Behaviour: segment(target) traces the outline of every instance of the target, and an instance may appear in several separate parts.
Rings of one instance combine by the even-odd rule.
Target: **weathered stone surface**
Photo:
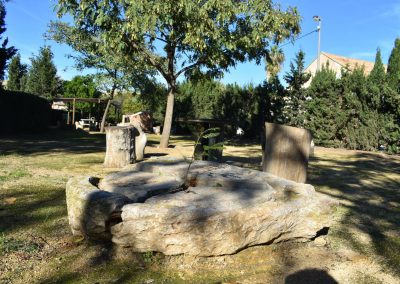
[[[137,121],[132,121],[131,123],[135,128],[135,157],[136,161],[142,161],[144,158],[144,153],[147,142],[147,137],[145,132],[143,131],[141,123]]]
[[[104,164],[105,167],[114,168],[120,168],[135,162],[135,138],[137,130],[132,126],[112,126],[110,127],[106,127],[106,154]]]
[[[69,222],[73,234],[85,236],[94,239],[110,239],[110,228],[114,223],[119,221],[121,209],[124,205],[132,202],[130,199],[123,195],[100,190],[89,181],[91,177],[86,177],[82,178],[71,178],[66,185],[66,199]],[[116,222],[113,218],[117,218]]]
[[[310,150],[310,146],[312,138],[311,132],[306,129],[299,128],[272,123],[265,123],[265,147],[263,155],[263,171],[268,172],[280,177],[301,183],[305,183],[307,178],[307,169]]]
[[[336,204],[333,200],[315,192],[311,185],[297,183],[279,178],[268,173],[205,161],[195,161],[189,174],[190,186],[188,190],[170,194],[165,192],[181,185],[187,168],[187,162],[168,159],[155,159],[126,167],[123,171],[108,176],[100,182],[99,188],[110,194],[113,205],[106,208],[102,217],[93,216],[97,209],[88,215],[105,221],[114,211],[122,210],[119,222],[111,227],[112,241],[118,245],[130,247],[137,252],[158,251],[168,255],[185,254],[204,256],[231,254],[249,246],[289,240],[305,241],[313,238],[320,229],[331,226],[330,217]],[[68,207],[69,215],[72,211],[75,216],[70,218],[71,227],[76,231],[82,230],[82,221],[75,221],[82,210],[78,210],[71,202],[85,203],[83,198],[70,198]],[[91,232],[106,232],[104,223],[96,219],[93,225],[84,227],[87,232],[89,227]],[[74,180],[69,182],[69,191],[74,187],[86,188],[87,184]],[[78,193],[69,194],[75,197]]]

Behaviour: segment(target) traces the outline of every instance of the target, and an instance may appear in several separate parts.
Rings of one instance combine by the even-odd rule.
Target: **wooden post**
[[[312,136],[309,130],[287,126],[270,123],[265,123],[265,149],[263,155],[263,171],[268,172],[280,177],[301,183],[305,183],[307,178],[307,168]]]
[[[73,100],[73,106],[72,121],[72,125],[75,125],[75,97]]]
[[[135,161],[135,128],[131,126],[114,126],[110,127],[106,127],[106,153],[104,165],[105,167],[116,168],[123,167],[129,164],[133,164]]]

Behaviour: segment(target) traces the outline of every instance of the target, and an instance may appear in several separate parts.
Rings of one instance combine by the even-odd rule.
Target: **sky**
[[[400,0],[386,0],[382,1],[370,0],[338,0],[334,1],[322,0],[275,0],[275,3],[280,3],[282,7],[293,6],[297,8],[302,18],[301,25],[303,35],[316,29],[317,25],[312,16],[317,15],[322,18],[321,33],[321,50],[330,53],[370,61],[374,61],[377,48],[381,48],[383,60],[386,64],[395,40],[400,34]],[[9,39],[9,45],[13,45],[19,50],[23,62],[29,64],[32,56],[37,54],[40,47],[45,44],[50,45],[54,54],[54,62],[57,67],[59,76],[63,79],[68,80],[83,73],[73,68],[73,62],[66,56],[74,52],[67,46],[58,44],[49,40],[45,41],[43,36],[47,29],[48,23],[52,20],[58,20],[54,11],[55,0],[12,0],[6,4],[7,13],[6,18],[6,35]],[[222,80],[225,83],[236,83],[241,85],[262,83],[265,78],[264,64],[257,65],[252,61],[232,67]],[[316,32],[311,35],[283,47],[286,59],[283,65],[282,75],[289,70],[290,62],[301,48],[306,54],[306,66],[317,56],[317,50],[318,36]]]

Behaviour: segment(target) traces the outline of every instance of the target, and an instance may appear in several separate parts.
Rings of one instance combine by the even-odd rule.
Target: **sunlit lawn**
[[[233,263],[222,269],[215,269],[207,259],[207,265],[197,264],[197,271],[180,265],[181,258],[167,258],[153,253],[125,255],[117,252],[107,244],[90,244],[83,240],[72,236],[69,230],[65,200],[65,185],[69,177],[80,175],[90,175],[103,176],[111,171],[102,167],[105,149],[105,137],[99,134],[88,135],[79,132],[61,131],[52,131],[45,134],[0,138],[0,283],[66,282],[91,283],[217,283],[236,279],[243,280],[244,275],[264,277],[266,264],[260,264],[260,270],[256,265],[244,266],[237,270]],[[350,249],[366,257],[372,257],[382,268],[383,272],[391,275],[400,274],[400,159],[380,154],[317,148],[315,157],[310,162],[309,182],[320,192],[338,199],[341,204],[334,219],[339,223],[329,231],[330,246],[325,250]],[[252,143],[236,142],[227,145],[224,151],[224,159],[246,167],[260,168],[261,154],[259,145]],[[148,156],[163,153],[178,157],[191,155],[193,143],[188,137],[173,137],[170,143],[176,147],[163,150],[156,148],[158,137],[150,134],[149,139]],[[246,262],[246,250],[235,256],[235,261]],[[364,283],[374,281],[373,277],[362,275],[357,278]],[[275,248],[264,248],[264,253],[271,252],[276,253]],[[279,272],[270,270],[267,275],[273,276]]]

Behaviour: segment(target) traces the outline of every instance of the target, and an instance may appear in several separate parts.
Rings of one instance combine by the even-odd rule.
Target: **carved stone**
[[[167,255],[186,254],[197,256],[210,256],[231,254],[250,246],[290,240],[305,241],[314,238],[321,229],[332,225],[332,215],[337,203],[331,198],[315,192],[311,185],[297,183],[277,177],[268,173],[206,161],[194,161],[188,177],[191,186],[185,190],[181,189],[188,164],[181,160],[163,158],[150,160],[125,167],[123,170],[105,177],[98,185],[88,182],[88,178],[70,180],[67,185],[67,204],[69,219],[73,233],[95,238],[100,237],[108,237],[117,245],[128,247],[137,252],[158,251]]]

